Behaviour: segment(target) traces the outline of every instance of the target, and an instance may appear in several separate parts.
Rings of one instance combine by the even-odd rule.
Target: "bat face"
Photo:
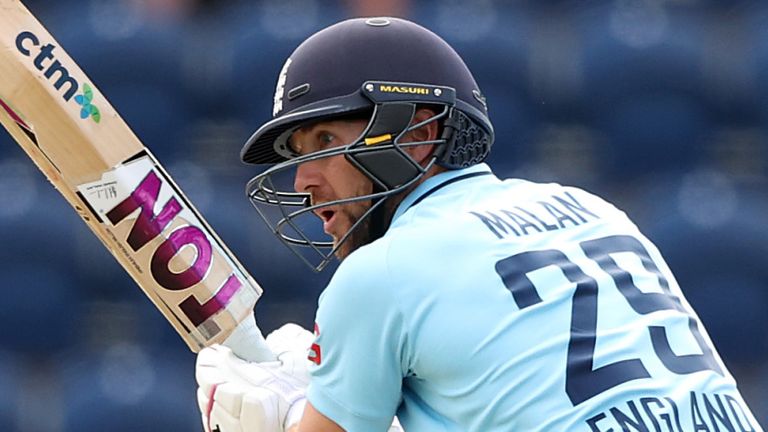
[[[146,149],[98,90],[39,22],[18,1],[0,0],[0,111],[0,121],[175,328],[194,352],[213,343],[223,342],[243,318],[250,315],[262,291],[193,206],[150,152]]]
[[[225,248],[150,153],[143,151],[106,173],[97,181],[79,185],[76,193],[87,206],[86,218],[92,216],[98,224],[105,226],[112,242],[117,245],[116,253],[136,271],[149,278],[160,302],[202,347],[222,334],[222,316],[219,321],[210,319],[224,311],[237,317],[251,312],[260,292],[247,289],[248,277],[230,258]],[[192,292],[197,288],[197,292],[207,293],[200,301]],[[224,326],[234,326],[238,322],[223,322]]]

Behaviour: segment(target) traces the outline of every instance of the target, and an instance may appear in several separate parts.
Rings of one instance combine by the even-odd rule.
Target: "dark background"
[[[768,338],[765,308],[768,304],[768,186],[768,2],[696,0],[540,1],[465,0],[395,1],[262,0],[258,1],[150,0],[28,1],[30,7],[178,181],[182,188],[267,291],[257,307],[259,323],[266,332],[289,320],[311,327],[317,297],[333,269],[315,276],[267,231],[244,196],[244,184],[259,169],[239,163],[239,148],[254,129],[270,117],[273,91],[282,62],[305,36],[345,17],[382,14],[408,17],[434,30],[456,48],[469,64],[487,98],[498,136],[490,161],[497,174],[576,185],[601,195],[621,207],[661,249],[759,420],[768,425]],[[11,139],[0,132],[0,273],[3,277],[0,322],[0,427],[13,431],[180,431],[201,429],[195,400],[194,355]]]

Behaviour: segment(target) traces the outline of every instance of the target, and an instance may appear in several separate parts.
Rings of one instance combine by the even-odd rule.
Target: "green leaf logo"
[[[91,117],[96,123],[100,123],[101,116],[99,108],[92,104],[93,96],[93,90],[89,84],[85,83],[83,85],[83,94],[76,95],[74,99],[81,107],[80,116],[83,120]]]

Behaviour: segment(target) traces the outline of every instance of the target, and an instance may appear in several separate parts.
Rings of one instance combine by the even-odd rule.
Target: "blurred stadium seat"
[[[698,150],[705,142],[710,123],[706,110],[697,100],[665,93],[630,96],[606,106],[604,111],[596,116],[596,126],[608,137],[604,148],[599,149],[605,156],[607,177],[607,181],[632,181],[654,176],[661,172],[672,170],[689,170],[698,164],[700,155]]]
[[[750,31],[747,43],[750,48],[747,59],[752,68],[754,83],[754,92],[757,102],[755,107],[760,117],[760,124],[765,131],[768,132],[768,99],[768,6],[761,2],[759,7],[754,6],[746,10],[748,19],[747,24]]]
[[[0,210],[0,244],[4,245],[0,254],[0,270],[4,276],[4,298],[8,305],[0,316],[0,327],[14,331],[4,331],[0,338],[3,348],[39,355],[58,351],[70,344],[75,336],[77,315],[82,293],[73,271],[74,263],[69,254],[62,255],[61,250],[71,250],[74,240],[71,223],[80,223],[75,213],[58,193],[43,180],[42,176],[30,161],[13,158],[0,160],[0,191],[6,204]]]
[[[581,8],[574,14],[577,31],[581,38],[581,59],[583,70],[582,108],[589,112],[593,124],[607,135],[608,141],[601,151],[606,153],[607,170],[612,181],[632,179],[659,171],[690,167],[695,163],[696,149],[701,143],[710,120],[703,97],[703,49],[700,36],[704,30],[698,14],[689,14],[656,2],[604,2]]]
[[[61,363],[59,369],[63,394],[67,396],[63,411],[63,432],[101,431],[127,432],[144,431],[191,431],[202,430],[195,396],[196,386],[194,379],[194,356],[190,353],[182,355],[156,349],[152,350],[139,345],[125,344],[115,344],[93,352],[81,351]]]
[[[664,92],[681,93],[695,97],[700,95],[702,88],[703,47],[701,41],[705,29],[701,17],[695,13],[687,13],[667,6],[662,2],[594,2],[582,7],[575,6],[573,17],[580,40],[585,81],[583,94],[588,97],[585,101],[600,109],[602,104],[608,104],[634,95]]]
[[[4,389],[0,393],[0,425],[3,429],[12,431],[16,429],[18,425],[17,404],[17,393],[12,389],[18,389],[20,385],[19,375],[21,367],[21,360],[11,347],[3,347],[0,351],[0,389]]]
[[[8,307],[0,317],[0,325],[5,329],[14,329],[3,332],[0,342],[5,349],[10,349],[27,354],[42,356],[46,356],[69,347],[77,338],[78,320],[81,304],[81,289],[74,283],[70,270],[50,266],[37,262],[25,264],[19,263],[4,269],[4,299],[13,307]]]

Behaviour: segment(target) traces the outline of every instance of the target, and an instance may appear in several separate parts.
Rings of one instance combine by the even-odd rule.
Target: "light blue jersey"
[[[427,180],[402,202],[386,235],[353,253],[342,263],[319,301],[312,377],[308,398],[315,408],[349,431],[385,431],[396,414],[406,431],[670,431],[761,431],[695,314],[689,306],[659,252],[621,211],[595,196],[575,188],[516,180],[499,181],[484,164],[467,169],[443,173]]]

